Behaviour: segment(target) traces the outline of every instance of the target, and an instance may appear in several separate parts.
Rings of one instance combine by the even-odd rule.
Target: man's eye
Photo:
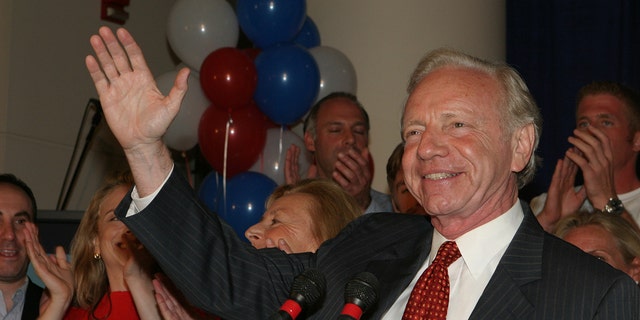
[[[609,127],[613,126],[613,122],[607,120],[603,120],[605,121],[602,121],[602,125],[605,127]]]
[[[421,133],[417,130],[410,130],[405,133],[405,137],[416,136],[414,135],[418,135]]]
[[[577,125],[578,128],[585,128],[589,126],[589,123],[587,122],[579,122]]]
[[[456,128],[458,128],[465,127],[465,124],[460,122],[457,122],[452,125]]]

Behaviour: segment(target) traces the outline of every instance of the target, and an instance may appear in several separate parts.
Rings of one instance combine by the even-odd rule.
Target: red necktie
[[[414,320],[418,319],[423,320],[445,320],[448,308],[450,285],[448,271],[448,267],[461,256],[458,248],[455,242],[451,241],[446,241],[439,248],[436,258],[420,277],[412,291],[402,318],[404,320]]]

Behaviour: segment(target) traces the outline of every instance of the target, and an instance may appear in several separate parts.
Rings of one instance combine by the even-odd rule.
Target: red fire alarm
[[[129,17],[129,13],[125,11],[125,7],[129,5],[130,0],[101,0],[101,19],[112,22],[120,24],[124,24]]]

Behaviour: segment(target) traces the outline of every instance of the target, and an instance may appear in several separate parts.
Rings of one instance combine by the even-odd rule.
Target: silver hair
[[[497,81],[503,90],[499,99],[499,106],[502,111],[501,124],[505,133],[511,134],[516,130],[532,123],[535,130],[534,152],[525,168],[517,174],[518,188],[521,188],[531,181],[540,162],[540,158],[535,153],[539,143],[542,126],[542,118],[539,109],[522,78],[516,70],[505,64],[486,61],[452,49],[442,48],[430,52],[423,57],[415,69],[410,79],[407,89],[408,94],[411,95],[420,82],[433,71],[445,67],[455,67],[466,68],[483,72]]]

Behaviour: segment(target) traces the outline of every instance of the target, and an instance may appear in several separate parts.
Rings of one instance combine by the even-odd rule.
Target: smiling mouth
[[[7,257],[12,257],[17,256],[18,252],[18,250],[17,250],[4,249],[0,250],[0,256]]]
[[[440,180],[457,176],[458,175],[460,175],[457,173],[435,173],[431,174],[428,174],[423,176],[423,179],[432,180]]]

